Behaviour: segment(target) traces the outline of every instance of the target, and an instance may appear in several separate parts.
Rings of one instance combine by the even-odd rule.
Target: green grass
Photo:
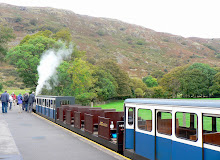
[[[124,100],[119,100],[121,101],[113,101],[109,103],[102,105],[97,105],[93,107],[101,107],[103,109],[116,109],[116,111],[123,111]]]
[[[2,93],[5,91],[7,91],[7,93],[12,94],[12,92],[14,92],[16,96],[20,93],[23,95],[25,93],[31,91],[28,89],[4,89],[3,88]]]

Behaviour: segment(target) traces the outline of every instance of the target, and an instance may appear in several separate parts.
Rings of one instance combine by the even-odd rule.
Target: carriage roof
[[[140,98],[136,98],[132,99],[126,99],[125,102],[126,103],[144,104],[165,105],[181,106],[185,106],[202,107],[207,107],[220,108],[220,100],[200,100],[196,99],[196,100],[191,99],[193,100],[176,99],[156,99]]]

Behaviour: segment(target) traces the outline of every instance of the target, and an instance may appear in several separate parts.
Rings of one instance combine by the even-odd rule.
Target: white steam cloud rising
[[[45,87],[48,89],[50,89],[51,88],[49,82],[48,84],[48,79],[49,81],[52,77],[56,82],[57,75],[56,77],[56,70],[58,66],[62,63],[62,61],[70,57],[71,54],[73,50],[73,48],[71,45],[68,49],[63,46],[64,47],[58,50],[53,50],[53,49],[45,51],[42,56],[40,62],[40,64],[37,69],[39,77],[38,81],[38,85],[36,89],[36,95],[40,94],[43,87]]]

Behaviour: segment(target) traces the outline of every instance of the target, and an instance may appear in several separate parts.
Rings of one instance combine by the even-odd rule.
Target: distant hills
[[[17,37],[14,41],[10,43],[10,47],[17,45],[22,40],[25,35],[35,33],[41,30],[47,29],[55,32],[65,27],[69,28],[71,32],[73,41],[81,50],[85,50],[89,61],[95,62],[95,61],[103,59],[113,59],[117,61],[117,63],[133,77],[143,77],[157,70],[167,72],[176,67],[187,64],[191,64],[195,62],[207,63],[213,67],[220,66],[220,39],[206,39],[191,37],[193,38],[186,38],[179,36],[166,33],[156,32],[150,29],[135,25],[126,23],[115,19],[99,18],[76,14],[72,11],[50,8],[28,7],[16,6],[0,3],[0,23],[9,25],[13,28]]]

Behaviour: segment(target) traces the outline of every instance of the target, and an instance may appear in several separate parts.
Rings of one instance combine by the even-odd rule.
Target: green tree
[[[166,92],[162,86],[158,86],[156,87],[151,88],[153,89],[152,99],[153,98],[165,98],[166,96]]]
[[[168,73],[164,75],[162,79],[160,80],[160,84],[165,90],[166,91],[168,92],[168,95],[173,96],[171,97],[176,98],[178,93],[182,92],[181,91],[181,84],[180,79],[182,76],[183,71],[185,71],[188,66],[188,65],[181,67],[177,67],[172,70]]]
[[[120,98],[130,97],[131,95],[131,89],[129,83],[130,85],[130,79],[127,73],[120,68],[117,63],[114,62],[110,60],[105,60],[107,61],[102,61],[100,65],[103,69],[111,73],[111,74],[114,78],[117,83],[118,87],[117,88],[117,96]]]
[[[95,85],[94,87],[97,93],[98,97],[99,100],[102,101],[104,100],[105,101],[109,99],[113,98],[117,96],[117,92],[116,91],[117,87],[118,87],[116,82],[112,75],[108,72],[103,70],[99,67],[98,67],[94,70],[93,75],[93,76],[96,80]]]
[[[211,86],[213,85],[213,81],[214,77],[217,72],[215,69],[210,67],[209,65],[201,63],[195,63],[193,64],[187,68],[185,72],[184,71],[181,80],[181,82],[183,94],[185,94],[188,96],[192,95],[193,96],[199,96],[197,95],[204,96],[210,96]]]
[[[41,56],[44,51],[49,49],[52,48],[58,48],[63,45],[63,44],[51,38],[49,38],[42,36],[37,36],[29,37],[28,40],[13,48],[9,51],[6,57],[8,61],[16,67],[19,75],[23,80],[24,84],[28,87],[34,87],[34,89],[37,85],[38,76],[37,71],[37,66],[39,65],[40,59]]]
[[[213,85],[210,87],[211,95],[215,97],[220,97],[220,72],[218,72],[214,77],[213,81]]]
[[[73,94],[79,102],[84,103],[88,103],[92,101],[97,97],[96,92],[95,94],[94,86],[95,80],[93,76],[92,77],[93,70],[92,66],[87,62],[81,59],[76,58],[70,65],[68,70],[67,71],[70,76],[72,80],[71,89],[73,90]]]
[[[146,87],[154,87],[158,86],[158,84],[157,79],[152,77],[153,76],[148,76],[143,78],[143,82],[148,86]]]
[[[65,28],[63,29],[62,29],[55,34],[54,33],[53,38],[55,38],[57,40],[62,40],[62,41],[67,43],[68,45],[70,43],[72,39],[70,31],[66,28]]]
[[[15,36],[12,29],[4,26],[0,25],[0,61],[2,61],[3,60],[5,55],[6,55],[8,50],[7,45],[8,47],[7,43],[11,41],[11,40],[15,38]]]
[[[206,78],[207,78],[200,70],[196,69],[188,70],[187,68],[187,70],[183,72],[181,80],[182,92],[185,97],[192,97],[190,96],[197,97],[198,95],[202,95],[206,90],[208,81]]]
[[[142,89],[140,88],[136,88],[135,90],[135,94],[137,98],[142,98],[144,95],[144,93]]]
[[[143,81],[139,78],[131,78],[130,82],[130,86],[134,94],[137,96],[135,93],[137,93],[134,91],[138,88],[140,88],[141,89],[143,93],[142,98],[144,94],[144,92],[147,88],[147,87]]]
[[[152,72],[151,76],[157,79],[157,80],[161,79],[164,75],[165,73],[159,70]]]

